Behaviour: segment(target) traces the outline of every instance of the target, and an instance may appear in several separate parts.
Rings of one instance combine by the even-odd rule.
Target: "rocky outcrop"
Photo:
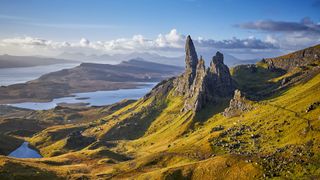
[[[275,58],[271,58],[263,59],[262,62],[268,64],[268,69],[280,69],[284,70],[289,71],[295,68],[295,67],[304,66],[311,64],[317,61],[320,61],[320,45],[316,45],[316,46],[311,47],[301,50],[282,56]]]
[[[185,48],[185,55],[186,53],[185,61],[186,65],[185,68],[185,72],[179,78],[179,82],[177,85],[177,92],[182,95],[186,94],[190,88],[193,83],[194,79],[196,75],[198,63],[198,57],[192,40],[190,36],[188,36],[186,41]]]
[[[223,60],[224,58],[222,53],[218,52],[217,52],[215,56],[212,58],[212,62],[210,64],[207,75],[208,87],[210,88],[210,92],[214,92],[215,95],[221,97],[228,97],[233,95],[234,88],[234,84],[230,74],[229,68],[224,64]]]
[[[205,67],[205,63],[203,59],[201,57],[197,66],[196,73],[196,75],[190,89],[189,88],[185,97],[186,98],[184,107],[184,111],[190,110],[199,111],[210,98],[211,98],[208,89],[206,80],[207,74]]]
[[[253,107],[249,104],[247,99],[243,96],[240,90],[235,90],[233,99],[230,100],[230,104],[228,108],[227,107],[223,113],[223,115],[226,117],[232,117],[240,115],[241,113],[249,111],[253,109]]]
[[[219,52],[213,57],[209,68],[205,68],[205,62],[202,57],[198,60],[194,45],[189,35],[186,42],[186,68],[184,73],[179,77],[174,80],[175,92],[185,98],[185,102],[184,106],[183,111],[187,111],[191,110],[197,112],[203,108],[208,104],[218,102],[220,98],[232,97],[234,89],[234,84],[230,74],[229,69],[223,62],[223,54]]]

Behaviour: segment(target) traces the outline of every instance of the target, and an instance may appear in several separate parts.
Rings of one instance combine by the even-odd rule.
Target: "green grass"
[[[237,84],[237,88],[238,88],[243,92],[244,92],[249,96],[254,99],[259,99],[259,95],[260,96],[270,93],[273,90],[277,88],[279,86],[278,82],[271,81],[274,77],[275,78],[282,76],[285,72],[275,71],[271,71],[267,69],[263,63],[258,63],[255,69],[252,72],[251,68],[246,67],[245,65],[234,68],[231,72],[232,72],[232,76],[236,82]]]

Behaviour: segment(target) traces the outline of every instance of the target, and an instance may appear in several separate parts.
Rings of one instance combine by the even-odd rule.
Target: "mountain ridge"
[[[44,65],[60,64],[71,63],[78,63],[78,61],[73,60],[61,59],[44,57],[28,56],[20,56],[4,55],[0,55],[0,69],[3,68],[13,68],[26,67],[30,67]]]

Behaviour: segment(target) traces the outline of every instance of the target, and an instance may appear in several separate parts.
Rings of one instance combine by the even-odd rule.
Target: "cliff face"
[[[190,89],[196,75],[198,63],[198,57],[192,40],[190,36],[188,36],[186,41],[185,48],[185,64],[186,62],[185,68],[185,72],[178,78],[180,79],[178,84],[177,85],[177,91],[182,95],[186,94],[188,89]]]
[[[231,97],[233,93],[234,89],[234,84],[230,74],[229,69],[223,62],[223,54],[219,52],[213,57],[209,68],[205,68],[205,63],[202,57],[198,60],[194,45],[189,35],[186,42],[186,68],[184,73],[174,81],[175,85],[175,90],[177,94],[184,96],[185,100],[183,111],[187,111],[191,110],[196,112],[206,106],[206,104],[212,103],[216,103],[220,98]]]
[[[295,67],[308,65],[320,60],[320,45],[316,45],[316,46],[311,47],[301,50],[282,56],[275,58],[267,58],[263,60],[262,61],[268,64],[269,69],[272,69],[276,68],[281,69],[288,71],[289,71],[295,68]]]

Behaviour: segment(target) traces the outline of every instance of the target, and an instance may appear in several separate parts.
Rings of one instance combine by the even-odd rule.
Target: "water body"
[[[150,91],[157,83],[143,83],[139,88],[133,89],[124,89],[108,91],[98,91],[94,92],[78,93],[73,94],[72,93],[73,97],[66,97],[53,99],[53,101],[49,102],[27,102],[23,103],[7,104],[9,105],[17,107],[30,109],[37,110],[45,110],[53,108],[57,106],[57,104],[62,103],[89,103],[88,107],[89,106],[99,106],[112,104],[120,101],[124,99],[138,99],[142,97]]]
[[[74,67],[80,64],[81,63],[74,63],[72,64],[57,64],[51,65],[37,66],[31,67],[11,68],[1,68],[0,71],[0,86],[6,86],[19,83],[24,83],[28,81],[33,80],[40,77],[40,76],[45,74],[48,73],[64,69],[66,69]]]
[[[24,142],[22,145],[8,155],[9,157],[22,158],[42,158],[42,156],[36,151],[30,148],[29,148],[28,144],[29,144],[28,142]]]

